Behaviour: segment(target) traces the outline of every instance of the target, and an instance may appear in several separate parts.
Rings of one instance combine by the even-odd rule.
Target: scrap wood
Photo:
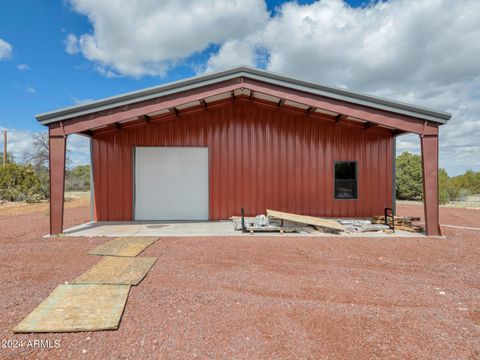
[[[17,333],[73,332],[82,331],[109,330],[117,329],[128,297],[130,285],[76,284],[74,285],[60,285],[21,322],[12,330]]]
[[[421,221],[420,217],[416,217],[406,216],[404,217],[400,216],[395,216],[394,221],[395,229],[410,232],[424,232],[425,230],[423,226],[414,224],[414,222]],[[385,224],[385,216],[374,216],[371,224]],[[391,224],[392,222],[390,218],[387,218],[387,224]]]
[[[72,283],[79,283],[86,284],[90,283],[103,284],[114,284],[137,285],[142,281],[156,261],[157,257],[120,257],[106,256],[98,263],[74,280]]]
[[[405,217],[399,216],[395,216],[394,218],[395,224],[402,224],[415,222],[421,220],[420,217],[408,217],[410,216]],[[385,221],[385,217],[383,216],[375,216],[371,219],[373,219],[372,223],[380,223]],[[391,217],[387,217],[387,222],[388,220],[391,224]]]
[[[120,256],[135,257],[143,251],[149,246],[158,240],[160,238],[154,237],[119,237],[103,244],[88,252],[88,254],[93,255],[116,256]]]
[[[302,215],[283,212],[272,210],[267,209],[267,216],[296,222],[314,226],[319,227],[331,229],[339,232],[345,230],[343,226],[336,221],[323,218]]]
[[[424,227],[419,225],[413,226],[406,226],[398,225],[400,226],[396,226],[396,229],[409,232],[424,232],[425,230],[425,228]]]
[[[420,221],[420,217],[406,216],[394,216],[395,220],[406,221]],[[373,219],[376,220],[383,220],[385,219],[384,215],[380,215],[378,216],[373,216]],[[390,218],[389,216],[388,218]]]

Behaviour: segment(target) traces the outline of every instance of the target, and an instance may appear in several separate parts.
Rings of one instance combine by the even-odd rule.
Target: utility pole
[[[4,143],[3,160],[3,167],[5,167],[7,162],[7,131],[5,128],[4,133]]]

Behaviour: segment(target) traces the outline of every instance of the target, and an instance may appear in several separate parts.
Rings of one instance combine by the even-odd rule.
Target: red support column
[[[432,236],[441,236],[441,231],[439,221],[438,185],[438,135],[426,135],[420,136],[422,156],[423,184],[424,196],[424,202],[425,220],[427,235]]]
[[[50,181],[50,235],[55,235],[63,232],[64,199],[65,173],[66,145],[66,137],[62,136],[49,136],[49,159]]]

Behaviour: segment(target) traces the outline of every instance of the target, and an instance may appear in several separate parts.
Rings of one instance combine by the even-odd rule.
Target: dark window
[[[336,161],[334,166],[335,174],[335,199],[357,199],[357,161]]]

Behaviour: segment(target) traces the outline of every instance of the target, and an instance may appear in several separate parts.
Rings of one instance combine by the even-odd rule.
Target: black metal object
[[[241,211],[241,221],[242,231],[245,232],[247,231],[245,224],[244,212],[244,208],[242,206]]]
[[[384,207],[384,224],[388,226],[392,229],[393,232],[395,232],[395,221],[393,209],[391,208],[386,207],[385,209]],[[388,218],[389,216],[392,220],[392,224],[391,227],[388,223]],[[388,211],[392,212],[390,213],[392,214],[388,214]]]

